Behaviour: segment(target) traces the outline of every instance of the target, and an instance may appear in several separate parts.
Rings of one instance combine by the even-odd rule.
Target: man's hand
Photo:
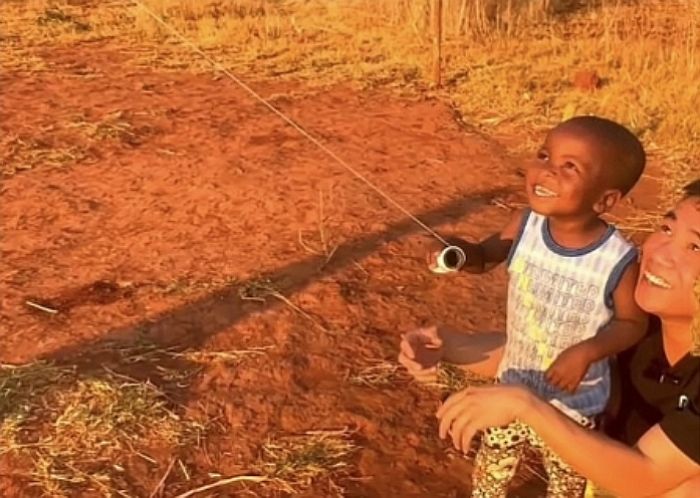
[[[451,437],[454,447],[464,453],[469,451],[471,442],[476,433],[490,427],[505,426],[516,420],[527,405],[530,394],[526,389],[516,386],[497,385],[488,387],[471,387],[458,392],[450,396],[438,410],[436,415],[439,421],[439,435],[441,439]]]
[[[568,348],[561,353],[546,371],[546,378],[549,383],[562,390],[572,393],[576,391],[579,385],[586,374],[594,358],[591,348],[585,341]]]
[[[443,342],[438,334],[437,327],[434,326],[415,330],[403,335],[401,340],[398,360],[416,380],[423,382],[431,382],[437,380],[437,366],[443,355]]]

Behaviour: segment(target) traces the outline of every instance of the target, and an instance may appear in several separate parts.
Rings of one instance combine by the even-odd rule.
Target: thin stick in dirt
[[[59,310],[45,306],[30,300],[26,300],[25,303],[28,306],[43,312],[51,314],[56,314],[60,311]]]
[[[275,290],[270,292],[270,295],[278,299],[289,306],[292,309],[310,321],[318,328],[322,331],[327,333],[330,331],[317,320],[308,313],[292,302],[285,296]]]
[[[149,496],[149,498],[154,498],[162,493],[166,481],[177,459],[172,458],[169,463],[164,474],[152,492]]]
[[[187,498],[206,491],[239,482],[247,482],[260,483],[270,480],[266,477],[262,476],[250,476],[244,475],[242,476],[237,476],[220,480],[191,490],[176,496],[175,498]]]

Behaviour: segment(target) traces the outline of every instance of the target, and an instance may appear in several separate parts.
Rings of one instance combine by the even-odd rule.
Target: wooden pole
[[[442,83],[442,8],[443,4],[442,0],[432,0],[431,5],[432,52],[433,52],[432,71],[432,78],[434,86],[437,88],[441,87]]]

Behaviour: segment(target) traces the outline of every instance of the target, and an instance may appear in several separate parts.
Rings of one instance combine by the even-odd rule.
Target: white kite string
[[[442,236],[423,222],[359,172],[293,120],[287,116],[261,96],[227,69],[205,53],[205,52],[170,25],[160,16],[139,0],[132,0],[159,24],[212,65],[218,71],[226,75],[249,94],[305,137],[347,170],[426,231],[446,246],[450,245]]]

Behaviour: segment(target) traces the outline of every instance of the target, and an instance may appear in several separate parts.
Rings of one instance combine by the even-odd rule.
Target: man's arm
[[[694,455],[691,459],[663,430],[665,421],[653,427],[641,437],[636,447],[631,448],[609,438],[598,432],[583,428],[550,404],[523,387],[499,385],[491,387],[469,388],[452,395],[438,410],[440,438],[451,437],[455,446],[465,452],[470,448],[470,442],[479,431],[489,427],[506,425],[514,420],[518,420],[530,426],[550,449],[580,474],[617,496],[635,498],[655,496],[673,489],[693,478],[700,478],[700,465]],[[689,418],[678,424],[678,432],[693,437],[700,426],[697,414],[686,414]]]
[[[531,427],[554,452],[577,471],[604,489],[622,497],[639,498],[658,495],[674,488],[691,478],[700,475],[700,466],[683,453],[666,435],[657,424],[642,436],[636,447],[630,448],[597,432],[584,429],[547,403],[537,399],[536,402],[530,401],[529,408],[522,412],[520,419]]]

